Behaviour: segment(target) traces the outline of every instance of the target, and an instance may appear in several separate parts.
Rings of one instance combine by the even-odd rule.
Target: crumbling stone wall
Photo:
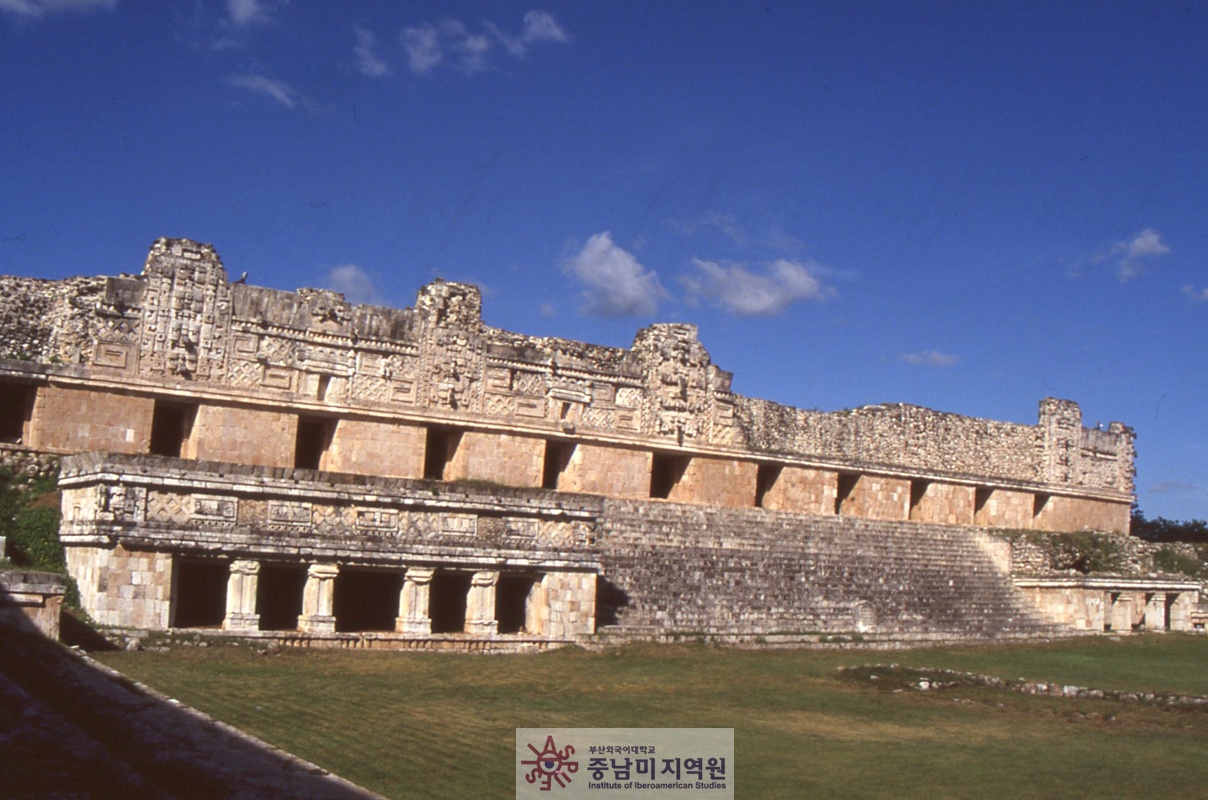
[[[807,411],[731,393],[732,375],[714,364],[691,324],[658,324],[638,331],[630,350],[508,332],[483,324],[478,288],[439,280],[422,288],[411,310],[349,304],[340,293],[316,289],[284,292],[231,281],[214,247],[182,239],[159,239],[152,245],[141,275],[59,281],[0,278],[0,357],[34,359],[34,374],[0,358],[0,379],[38,388],[37,447],[64,452],[90,448],[146,453],[152,436],[151,406],[163,400],[197,405],[184,456],[291,467],[302,416],[334,425],[321,465],[328,469],[371,470],[363,453],[383,451],[369,440],[398,442],[399,459],[382,462],[392,476],[419,477],[424,461],[414,450],[434,425],[465,442],[447,463],[449,476],[528,485],[547,483],[545,443],[560,440],[574,446],[557,479],[565,488],[634,498],[648,495],[657,457],[686,459],[670,499],[831,512],[836,473],[860,473],[852,508],[883,518],[963,519],[966,488],[992,485],[989,507],[1005,511],[978,517],[985,524],[1029,523],[1035,495],[1087,498],[1110,505],[1107,511],[1054,502],[1051,523],[1084,527],[1083,511],[1095,511],[1094,525],[1121,529],[1133,488],[1133,434],[1125,425],[1085,429],[1076,403],[1046,398],[1035,426],[966,417],[907,405],[884,405],[837,412]],[[920,480],[961,489],[916,503]],[[769,464],[782,471],[778,485],[758,487],[760,469]],[[65,414],[75,433],[55,431]]]

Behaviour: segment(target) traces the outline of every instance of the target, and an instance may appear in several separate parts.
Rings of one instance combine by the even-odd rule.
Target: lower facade
[[[978,527],[684,504],[668,500],[630,500],[466,482],[421,481],[144,456],[84,454],[63,459],[60,481],[63,516],[61,538],[86,611],[101,625],[151,630],[204,629],[304,646],[505,650],[631,638],[698,638],[741,643],[829,641],[922,641],[1046,637],[1107,631],[1191,629],[1198,582],[1014,582],[1003,543]]]

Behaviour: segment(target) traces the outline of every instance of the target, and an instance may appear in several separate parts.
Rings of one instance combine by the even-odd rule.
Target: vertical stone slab
[[[400,593],[399,614],[396,620],[396,631],[407,634],[424,635],[431,635],[431,621],[429,608],[431,583],[435,570],[431,568],[413,568],[408,569],[404,576],[404,582]]]
[[[597,574],[590,573],[560,572],[547,574],[540,583],[540,593],[536,593],[534,598],[540,605],[536,611],[540,619],[540,630],[544,637],[552,641],[565,641],[574,639],[576,635],[595,633],[595,601]]]
[[[495,596],[499,575],[498,571],[480,571],[473,575],[467,600],[465,629],[467,633],[480,636],[495,636],[498,625],[495,614]]]
[[[1177,631],[1188,631],[1192,629],[1191,614],[1195,609],[1198,603],[1198,592],[1180,592],[1170,608],[1170,630]]]
[[[1133,597],[1131,593],[1122,592],[1117,594],[1113,594],[1110,614],[1112,633],[1125,634],[1132,632],[1133,610]]]
[[[224,630],[259,630],[259,616],[256,612],[256,600],[260,563],[252,560],[238,560],[231,563],[228,584],[226,602],[226,613],[223,624]]]
[[[335,617],[333,612],[334,584],[339,571],[338,566],[333,564],[314,564],[309,567],[307,578],[303,593],[303,612],[299,619],[300,631],[315,633],[330,633],[335,631]]]
[[[1167,630],[1166,609],[1166,592],[1154,592],[1144,594],[1145,603],[1144,610],[1144,623],[1146,631]]]
[[[1042,459],[1038,475],[1048,483],[1070,484],[1077,471],[1081,430],[1081,410],[1076,402],[1046,397],[1040,404],[1038,428],[1042,439]]]

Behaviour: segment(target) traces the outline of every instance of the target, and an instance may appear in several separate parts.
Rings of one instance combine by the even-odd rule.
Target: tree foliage
[[[1179,542],[1208,543],[1208,522],[1198,519],[1186,521],[1175,521],[1159,517],[1149,520],[1140,509],[1134,506],[1132,510],[1130,530],[1131,534],[1151,542]]]

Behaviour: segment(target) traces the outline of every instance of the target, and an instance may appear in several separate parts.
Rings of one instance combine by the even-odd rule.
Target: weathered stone
[[[523,335],[484,325],[478,288],[442,280],[424,286],[410,310],[349,304],[340,293],[316,289],[285,292],[230,281],[214,248],[179,238],[156,240],[140,275],[58,281],[0,277],[0,387],[11,400],[0,415],[0,459],[68,455],[61,480],[67,560],[88,611],[102,624],[204,627],[368,646],[381,642],[511,641],[568,642],[597,631],[730,637],[1038,635],[1056,630],[1009,582],[1013,549],[973,526],[1126,532],[1133,487],[1133,433],[1124,424],[1085,429],[1075,402],[1042,400],[1036,426],[976,419],[901,404],[824,413],[734,395],[731,374],[715,365],[691,324],[657,324],[638,331],[631,349]],[[1162,607],[1171,628],[1192,614],[1154,591],[1137,600],[1121,600],[1111,624],[1148,625]]]

